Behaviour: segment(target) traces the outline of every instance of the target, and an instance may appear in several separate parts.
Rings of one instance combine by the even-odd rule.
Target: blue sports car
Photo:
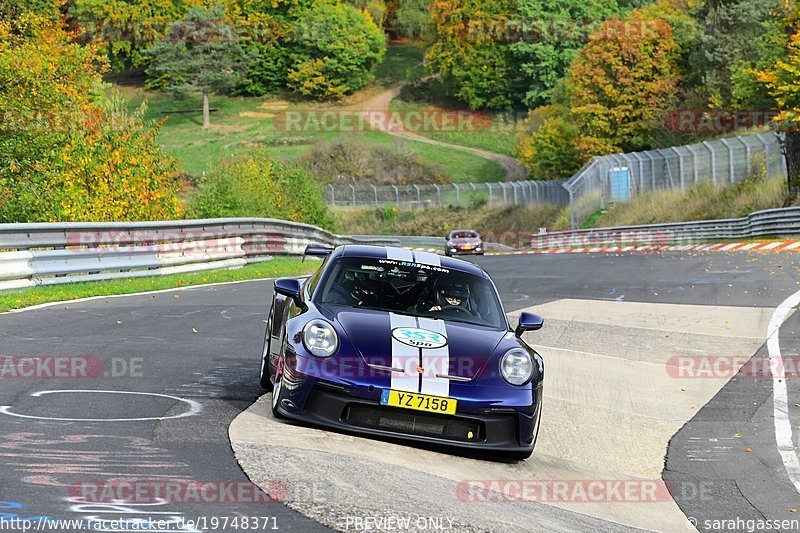
[[[542,317],[522,312],[516,331],[511,329],[495,287],[487,273],[473,263],[429,253],[389,247],[346,245],[333,249],[308,247],[306,254],[325,256],[320,268],[306,281],[288,278],[276,280],[262,356],[261,385],[272,392],[273,415],[357,433],[414,440],[485,451],[508,458],[525,459],[532,454],[539,428],[544,370],[542,357],[522,340],[522,333],[542,328]]]

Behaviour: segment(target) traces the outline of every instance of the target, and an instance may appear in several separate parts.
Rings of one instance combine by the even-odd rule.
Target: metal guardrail
[[[566,231],[532,235],[531,246],[535,249],[576,248],[609,245],[652,245],[702,243],[717,240],[754,238],[759,237],[779,237],[800,236],[800,206],[759,211],[742,218],[686,222]]]
[[[336,235],[314,226],[271,219],[212,219],[183,221],[117,223],[0,224],[0,290],[83,281],[170,274],[220,268],[231,268],[269,259],[274,256],[300,256],[308,244],[325,245],[352,244],[404,245],[402,238],[364,236],[356,238]],[[426,241],[430,246],[443,244],[432,238]]]

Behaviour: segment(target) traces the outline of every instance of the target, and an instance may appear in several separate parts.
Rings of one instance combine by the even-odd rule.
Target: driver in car
[[[457,311],[470,312],[468,307],[470,294],[469,284],[444,278],[437,280],[434,289],[435,293],[433,305],[426,310],[430,312],[436,312],[453,310]]]

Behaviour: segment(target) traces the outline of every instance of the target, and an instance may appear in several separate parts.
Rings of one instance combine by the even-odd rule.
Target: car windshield
[[[451,238],[466,239],[471,239],[478,238],[478,236],[475,232],[471,232],[466,231],[462,232],[455,232],[451,234]]]
[[[500,329],[506,329],[507,325],[501,305],[491,282],[485,278],[444,267],[387,259],[344,257],[332,266],[318,297],[320,303],[346,306],[461,322]]]

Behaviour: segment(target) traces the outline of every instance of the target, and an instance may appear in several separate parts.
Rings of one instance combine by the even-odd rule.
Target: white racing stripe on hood
[[[386,250],[387,255],[387,259],[400,261],[404,261],[413,262],[414,260],[413,252],[411,250],[399,248],[387,247]]]
[[[439,255],[434,253],[421,251],[415,251],[414,256],[415,262],[434,266],[441,266],[441,261]]]
[[[424,369],[421,393],[436,396],[449,397],[450,379],[435,377],[438,375],[448,375],[450,358],[449,347],[449,343],[442,347],[434,349],[422,349],[422,366]],[[447,337],[447,333],[444,321],[420,317],[418,320],[420,328],[436,332]]]
[[[409,392],[419,392],[419,375],[416,369],[419,364],[419,349],[396,340],[393,335],[391,340],[392,352],[392,357],[391,368],[401,368],[405,371],[401,374],[398,372],[392,372],[390,389]],[[414,317],[390,313],[390,327],[392,331],[397,328],[404,327],[414,328],[418,326]]]

